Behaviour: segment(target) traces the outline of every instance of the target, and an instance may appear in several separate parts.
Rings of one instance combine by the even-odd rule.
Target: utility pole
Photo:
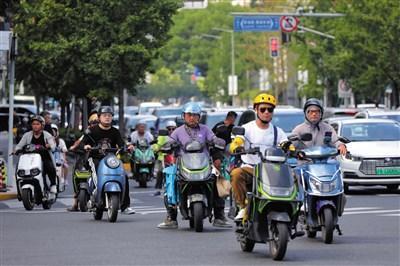
[[[14,184],[15,180],[13,177],[13,155],[11,154],[13,150],[13,136],[12,131],[13,133],[14,115],[14,88],[15,66],[15,62],[17,54],[17,36],[14,34],[12,34],[11,39],[11,44],[9,53],[10,61],[10,68],[9,85],[10,83],[9,90],[9,120],[8,133],[9,131],[8,138],[8,157],[7,174],[8,180]],[[16,190],[15,186],[12,185],[13,190]]]

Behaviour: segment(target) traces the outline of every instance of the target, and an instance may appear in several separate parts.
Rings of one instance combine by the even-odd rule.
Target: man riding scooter
[[[224,141],[216,137],[214,133],[206,126],[199,123],[201,112],[201,107],[195,103],[189,103],[184,106],[182,114],[185,124],[174,130],[170,137],[171,141],[181,144],[178,146],[183,147],[194,139],[204,145],[208,142],[215,142]],[[232,225],[227,222],[224,211],[225,201],[219,197],[215,187],[214,194],[214,198],[213,207],[215,220],[214,218],[213,226],[220,227],[231,227]],[[167,205],[167,217],[164,222],[158,225],[158,228],[164,229],[165,228],[178,228],[177,217],[177,206]],[[214,160],[214,164],[216,164],[216,160]],[[221,164],[220,160],[217,164]],[[184,152],[181,149],[180,152]]]
[[[116,128],[112,127],[112,121],[114,113],[111,107],[107,106],[102,106],[100,109],[98,114],[99,118],[99,124],[90,129],[90,132],[83,137],[82,142],[86,151],[90,151],[93,147],[105,141],[110,144],[111,148],[122,148],[125,144],[122,138],[120,132]],[[133,214],[136,212],[131,208],[129,207],[130,203],[129,190],[129,183],[126,179],[125,195],[123,201],[122,209],[123,213],[128,214]],[[99,163],[102,158],[102,156],[98,154],[91,154],[96,170]],[[132,150],[134,146],[129,145],[128,150]]]
[[[261,93],[255,97],[253,104],[254,111],[256,112],[256,120],[247,123],[242,126],[245,130],[244,139],[239,136],[235,138],[231,144],[230,150],[233,154],[238,147],[244,144],[244,149],[250,149],[250,143],[252,148],[259,147],[262,154],[263,154],[267,148],[273,147],[282,142],[288,140],[283,130],[273,125],[271,122],[276,104],[276,100],[274,96],[265,93]],[[234,220],[242,220],[246,212],[246,194],[251,186],[253,178],[254,166],[260,162],[260,159],[257,155],[248,154],[240,156],[243,163],[242,167],[231,170],[232,187],[236,202],[240,209]]]
[[[50,196],[54,198],[57,192],[56,181],[56,173],[55,164],[51,152],[55,150],[56,144],[54,138],[51,134],[44,130],[45,121],[43,117],[39,116],[34,116],[31,120],[32,131],[25,133],[20,141],[16,146],[16,152],[20,151],[26,145],[31,144],[35,145],[39,145],[45,148],[47,150],[42,150],[39,152],[42,159],[43,164],[43,168],[49,179],[50,183]]]

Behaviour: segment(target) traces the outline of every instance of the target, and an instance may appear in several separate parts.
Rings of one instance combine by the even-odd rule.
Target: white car
[[[337,130],[338,135],[348,138],[351,142],[346,144],[349,153],[345,157],[339,156],[345,188],[348,192],[349,186],[362,185],[386,185],[389,190],[396,190],[400,184],[400,123],[392,120],[384,119],[355,119],[335,121],[330,124]]]

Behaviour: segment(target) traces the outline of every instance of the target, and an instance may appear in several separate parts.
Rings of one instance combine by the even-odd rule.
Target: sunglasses
[[[169,131],[174,131],[176,129],[174,127],[170,127],[166,129]]]
[[[264,113],[268,110],[269,113],[273,113],[274,111],[274,107],[263,107],[259,108],[259,111],[262,113]]]

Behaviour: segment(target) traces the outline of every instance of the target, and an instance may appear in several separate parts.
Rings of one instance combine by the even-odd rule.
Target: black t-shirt
[[[106,130],[102,129],[99,125],[97,125],[91,129],[89,133],[85,135],[82,141],[82,142],[85,146],[87,144],[92,146],[93,147],[97,146],[97,145],[102,143],[105,141],[110,144],[112,148],[117,148],[117,145],[120,149],[124,146],[124,142],[119,131],[116,128],[112,127],[110,129]]]
[[[212,130],[216,136],[220,138],[225,140],[227,146],[232,141],[231,138],[231,133],[234,126],[234,125],[225,126],[224,121],[220,121],[222,122],[219,122],[214,126]],[[218,128],[222,126],[224,126],[227,128],[221,132],[218,132]]]
[[[40,138],[35,138],[35,137],[33,134],[31,144],[37,145],[41,145],[41,146],[45,147],[46,143],[45,144],[44,133],[40,133],[42,134],[38,137]],[[42,157],[43,159],[43,157],[47,157],[47,159],[49,155],[47,151],[45,150],[40,150],[39,153]]]
[[[43,145],[41,146],[45,147],[45,143],[46,144],[44,139],[44,135],[42,132],[40,136],[38,137],[40,138],[35,138],[35,137],[33,134],[31,144],[39,145]]]

